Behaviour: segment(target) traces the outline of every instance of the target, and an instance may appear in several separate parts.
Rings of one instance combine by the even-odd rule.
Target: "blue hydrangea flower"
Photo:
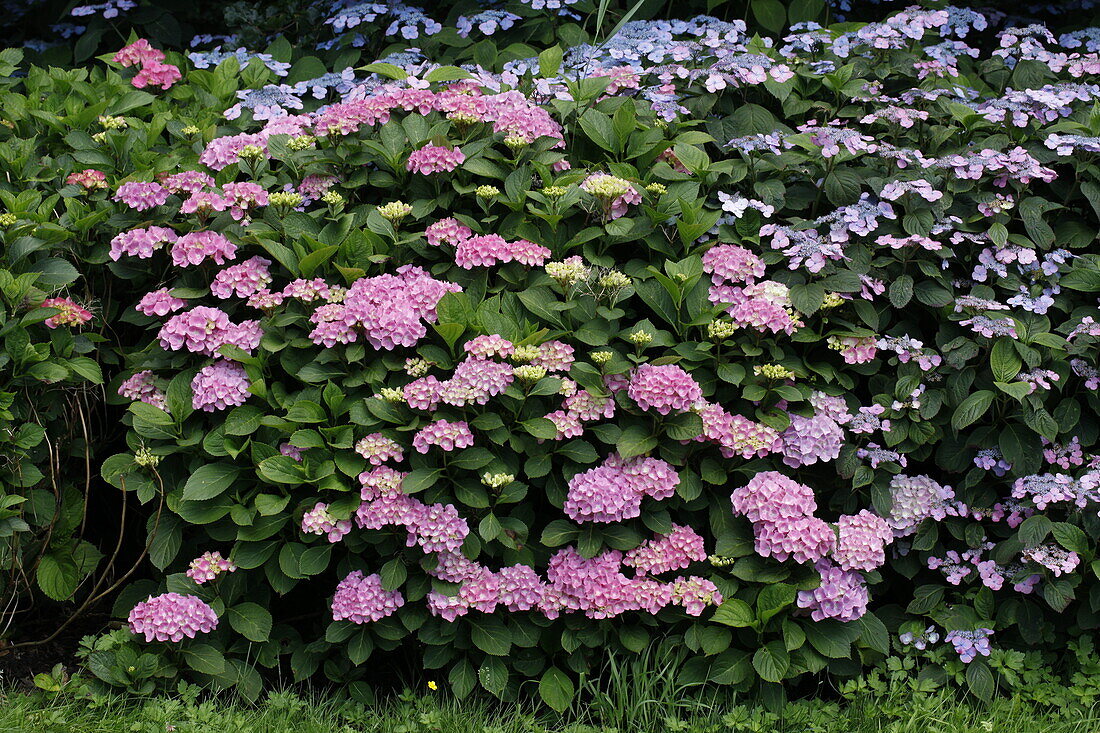
[[[456,26],[459,35],[464,38],[468,37],[470,32],[476,27],[480,32],[487,36],[493,35],[497,30],[506,30],[512,27],[521,17],[509,12],[498,10],[486,10],[471,16],[460,16],[457,21]]]
[[[263,121],[287,115],[291,109],[299,110],[303,109],[303,102],[295,93],[295,88],[285,84],[279,85],[269,84],[259,89],[238,91],[237,96],[241,101],[225,111],[225,118],[230,119],[237,119],[244,109],[251,109],[254,120]]]
[[[295,94],[302,95],[308,92],[316,99],[323,99],[331,88],[341,95],[349,91],[355,84],[354,68],[348,67],[341,72],[331,72],[315,78],[298,82],[294,85],[293,90]]]
[[[236,57],[242,68],[253,58],[259,59],[264,65],[278,76],[286,76],[292,64],[276,61],[270,54],[251,52],[244,48],[239,48],[234,51],[223,51],[220,46],[209,51],[201,52],[192,52],[187,55],[195,67],[201,69],[214,68],[230,57]]]
[[[82,17],[96,15],[102,15],[103,18],[110,19],[117,17],[121,12],[129,11],[136,7],[136,3],[129,0],[108,0],[108,2],[74,7],[70,12],[71,16]]]

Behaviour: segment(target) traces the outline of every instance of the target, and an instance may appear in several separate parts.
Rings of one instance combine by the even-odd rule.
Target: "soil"
[[[56,664],[61,664],[64,670],[71,674],[79,667],[75,654],[81,639],[87,635],[100,633],[108,628],[110,617],[106,612],[91,612],[74,621],[52,640],[25,646],[20,644],[47,639],[65,617],[62,611],[52,618],[34,623],[24,622],[21,626],[21,634],[16,638],[0,639],[0,684],[18,689],[34,688],[33,677],[37,674],[50,672]]]

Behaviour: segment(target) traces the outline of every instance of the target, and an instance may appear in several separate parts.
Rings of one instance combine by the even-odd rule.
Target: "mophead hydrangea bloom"
[[[389,460],[400,462],[403,458],[403,450],[397,442],[379,433],[373,433],[359,440],[355,445],[355,451],[368,460],[371,465],[378,466]]]
[[[79,326],[93,319],[92,313],[69,298],[65,297],[46,298],[41,304],[41,308],[56,308],[59,312],[47,318],[44,322],[47,327],[54,329],[60,326]]]
[[[238,569],[236,564],[231,560],[224,558],[219,551],[209,551],[191,561],[186,575],[199,585],[215,579],[221,574],[233,572]]]
[[[445,419],[440,419],[426,426],[416,433],[412,441],[412,447],[420,453],[427,453],[431,446],[437,446],[446,452],[467,447],[473,445],[474,437],[466,421],[451,422]]]
[[[844,442],[844,431],[831,416],[819,413],[811,417],[807,417],[795,414],[790,415],[791,424],[781,435],[783,443],[783,463],[792,467],[811,465],[819,461],[826,462],[836,459]]]
[[[163,410],[167,410],[166,396],[164,392],[156,386],[154,373],[150,370],[143,370],[123,381],[118,388],[118,394],[125,398],[146,403]]]
[[[821,578],[820,586],[812,590],[798,592],[797,602],[798,608],[809,609],[812,620],[819,621],[830,618],[843,622],[857,620],[866,613],[869,596],[865,581],[859,573],[844,570],[826,560],[821,560],[814,565]]]
[[[391,615],[404,605],[404,598],[399,591],[384,591],[380,574],[373,574],[366,576],[360,571],[356,570],[348,574],[338,585],[332,603],[332,620],[347,620],[359,624],[377,621]]]
[[[885,546],[893,541],[893,532],[886,520],[866,510],[862,510],[858,514],[841,516],[837,522],[838,538],[831,558],[843,569],[870,571],[882,566],[885,562]]]
[[[134,634],[143,634],[148,643],[154,640],[180,642],[184,637],[193,638],[199,633],[208,633],[218,626],[218,617],[210,606],[196,596],[170,592],[155,596],[151,596],[146,600],[135,605],[128,617],[129,627]]]
[[[703,263],[704,271],[712,275],[712,280],[715,285],[719,285],[731,282],[751,284],[765,275],[765,266],[763,261],[758,255],[743,247],[731,244],[720,244],[709,249],[703,256]]]
[[[269,269],[272,262],[266,258],[255,256],[240,263],[231,266],[217,273],[210,287],[212,294],[221,299],[226,299],[235,296],[241,298],[247,298],[263,290],[271,283],[272,279]]]
[[[654,410],[663,415],[689,410],[702,396],[701,387],[683,368],[672,364],[662,365],[642,364],[636,368],[631,375],[627,391],[628,396],[644,410]]]
[[[832,528],[823,520],[810,516],[781,517],[771,521],[762,521],[754,524],[755,550],[761,557],[773,557],[781,562],[791,559],[799,563],[815,562],[825,557],[836,547],[836,536]]]
[[[237,249],[236,245],[223,235],[213,231],[205,230],[189,233],[178,237],[172,245],[171,252],[173,264],[180,267],[199,265],[209,258],[216,264],[220,265],[235,258]]]
[[[161,288],[143,296],[136,307],[138,311],[147,316],[158,316],[162,317],[186,307],[187,301],[173,296],[168,288]]]
[[[114,200],[121,202],[138,211],[144,211],[165,204],[169,195],[168,190],[156,182],[145,182],[135,181],[121,184],[116,190]]]
[[[734,490],[731,497],[734,514],[746,516],[752,523],[767,522],[813,515],[817,508],[816,500],[812,488],[797,482],[777,472],[768,471],[755,474],[744,486]]]
[[[627,552],[623,560],[624,565],[635,568],[639,575],[657,574],[687,568],[691,563],[705,560],[707,556],[703,538],[690,527],[674,524],[670,533],[642,543],[639,547]]]
[[[406,168],[412,172],[427,175],[434,173],[452,171],[465,161],[465,156],[459,147],[448,147],[429,144],[412,152],[407,159]]]
[[[151,226],[147,228],[138,228],[118,234],[112,239],[109,254],[112,260],[118,261],[123,255],[135,256],[139,259],[146,259],[152,257],[154,253],[166,244],[174,243],[178,238],[176,233],[170,228],[157,226]]]
[[[308,534],[326,535],[330,543],[336,543],[351,531],[352,525],[351,520],[339,520],[329,512],[328,504],[319,501],[312,509],[304,513],[301,522],[301,532]]]
[[[193,394],[192,404],[194,409],[210,412],[244,404],[250,395],[248,390],[251,385],[244,366],[236,362],[220,360],[213,364],[205,367],[198,372],[191,383]]]
[[[600,466],[574,475],[569,481],[567,496],[563,509],[567,516],[578,522],[615,522],[639,516],[642,499],[646,496],[659,500],[667,499],[674,493],[680,477],[667,462],[656,458],[640,456],[625,460],[614,453]]]

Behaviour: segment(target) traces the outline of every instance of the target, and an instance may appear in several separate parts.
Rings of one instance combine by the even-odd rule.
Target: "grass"
[[[1100,730],[1100,710],[1059,711],[1042,710],[1014,699],[999,699],[986,706],[965,701],[949,693],[926,694],[896,693],[860,699],[850,704],[809,701],[790,703],[781,715],[712,700],[640,698],[630,701],[613,700],[614,691],[582,708],[582,722],[568,721],[523,705],[502,705],[481,699],[459,702],[441,692],[419,695],[408,693],[375,706],[302,696],[287,691],[270,694],[260,705],[249,706],[224,699],[189,702],[178,698],[128,699],[118,696],[79,698],[10,692],[0,700],[0,731],[6,733],[598,733],[874,733],[1091,733]],[[630,709],[645,711],[641,718],[628,715]]]

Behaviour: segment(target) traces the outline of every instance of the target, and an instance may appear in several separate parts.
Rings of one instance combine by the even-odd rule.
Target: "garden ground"
[[[222,700],[198,702],[185,691],[184,699],[155,698],[140,702],[117,697],[79,698],[63,695],[48,700],[40,694],[11,693],[3,696],[0,706],[0,732],[93,733],[131,731],[137,733],[203,733],[217,731],[244,733],[618,733],[641,731],[696,733],[1064,733],[1089,733],[1100,730],[1100,709],[1070,711],[1039,708],[1019,700],[1001,698],[989,704],[968,703],[946,693],[926,694],[899,691],[863,696],[850,703],[794,702],[778,715],[730,703],[713,705],[683,700],[672,703],[651,700],[617,701],[613,710],[598,704],[585,708],[579,720],[532,712],[524,705],[499,706],[480,701],[457,702],[441,690],[420,695],[408,693],[374,707],[285,692],[273,693],[260,705],[250,706]]]

